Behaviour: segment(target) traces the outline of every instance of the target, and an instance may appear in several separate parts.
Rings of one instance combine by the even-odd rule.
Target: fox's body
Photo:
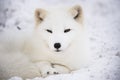
[[[41,9],[37,9],[35,12],[35,19],[36,25],[33,31],[31,36],[27,39],[25,40],[24,44],[21,49],[21,52],[17,54],[13,53],[15,54],[12,53],[13,56],[21,55],[22,56],[18,56],[17,60],[14,58],[16,61],[12,64],[14,64],[13,72],[14,74],[11,73],[9,69],[8,70],[12,76],[21,76],[26,78],[27,77],[34,77],[39,75],[40,77],[41,75],[44,77],[51,74],[66,73],[70,72],[71,71],[80,69],[88,60],[89,59],[89,55],[86,36],[84,29],[83,22],[82,23],[83,19],[82,10],[80,6],[75,6],[69,9],[64,9],[62,8],[45,10]],[[22,64],[26,66],[21,66],[21,72],[18,71],[14,71],[14,68],[18,69],[19,68],[17,62]],[[4,56],[3,59],[4,60],[0,63],[6,64],[6,60],[7,56]],[[11,66],[12,66],[10,62],[8,67]],[[5,75],[6,73],[5,74],[0,72],[0,74]],[[23,61],[23,62],[20,60],[21,58]],[[33,72],[31,73],[29,75],[29,72]],[[30,68],[32,69],[29,70],[29,67]],[[22,70],[23,71],[25,72],[22,73]],[[10,55],[8,52],[7,54]],[[23,70],[27,69],[26,71]],[[2,79],[1,75],[0,78]],[[1,52],[0,56],[2,54]],[[10,56],[11,59],[12,57]],[[8,77],[10,76],[5,76]]]

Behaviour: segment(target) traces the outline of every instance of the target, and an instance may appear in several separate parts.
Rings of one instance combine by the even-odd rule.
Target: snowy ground
[[[91,48],[94,62],[88,67],[83,68],[70,74],[63,74],[55,76],[50,76],[46,78],[42,78],[28,79],[29,80],[120,80],[120,19],[120,1],[118,0],[18,0],[0,0],[0,33],[2,33],[6,28],[4,27],[11,28],[15,28],[17,31],[17,26],[19,26],[22,30],[24,29],[28,29],[32,27],[34,25],[33,12],[36,7],[54,6],[57,5],[69,5],[78,4],[82,5],[84,11],[85,21],[85,25],[87,30],[89,34],[89,38],[91,43]],[[9,80],[22,80],[22,78],[14,77]]]

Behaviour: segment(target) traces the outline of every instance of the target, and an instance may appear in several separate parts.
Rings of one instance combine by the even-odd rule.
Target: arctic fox
[[[40,76],[45,77],[49,75],[54,74],[68,73],[72,71],[80,69],[83,66],[87,63],[90,57],[89,53],[89,49],[86,36],[85,31],[83,24],[83,12],[81,6],[77,5],[70,8],[59,8],[43,9],[39,8],[35,10],[35,26],[31,36],[27,39],[25,40],[24,44],[21,49],[21,52],[17,52],[4,54],[5,53],[0,53],[0,56],[4,56],[3,57],[0,62],[0,80],[1,79],[8,77],[6,78],[13,76],[20,76],[26,78],[32,78],[36,76]],[[10,58],[12,58],[13,59],[9,61]],[[6,66],[7,64],[7,67],[3,67]],[[2,74],[4,77],[1,76]],[[1,64],[2,62],[2,66]]]

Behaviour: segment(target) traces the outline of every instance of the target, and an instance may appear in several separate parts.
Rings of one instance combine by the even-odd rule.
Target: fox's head
[[[76,37],[80,37],[81,32],[82,34],[83,24],[82,26],[83,22],[83,15],[82,8],[80,6],[76,5],[77,6],[74,6],[68,9],[69,8],[64,9],[66,8],[60,8],[54,9],[54,8],[46,10],[42,9],[36,9],[35,14],[36,25],[35,29],[39,34],[39,38],[40,36],[43,41],[44,41],[46,46],[51,50],[57,52],[63,51],[70,47],[74,40],[78,38]]]

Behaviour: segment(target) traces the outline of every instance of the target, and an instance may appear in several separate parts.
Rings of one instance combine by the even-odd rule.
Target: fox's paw
[[[51,68],[43,70],[41,72],[42,77],[45,77],[51,75],[56,75],[60,73],[56,70],[57,69]]]

